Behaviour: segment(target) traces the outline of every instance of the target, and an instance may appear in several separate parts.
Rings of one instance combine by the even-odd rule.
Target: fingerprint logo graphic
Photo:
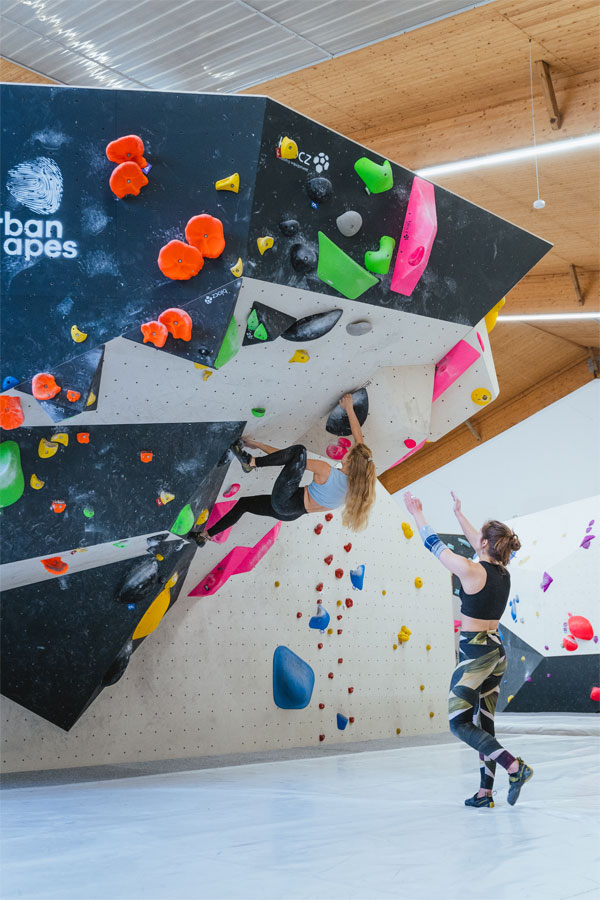
[[[38,157],[36,159],[18,164],[8,172],[7,189],[16,200],[35,212],[42,214],[53,214],[59,207],[61,202],[63,190],[63,179],[60,169],[53,160],[45,157]]]

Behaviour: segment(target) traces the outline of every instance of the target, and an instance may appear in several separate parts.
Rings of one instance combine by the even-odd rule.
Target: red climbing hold
[[[80,399],[81,395],[81,393],[77,391],[71,389],[67,391],[66,395],[69,402],[75,402]]]
[[[341,635],[342,633],[342,629],[338,629],[337,632],[338,635]]]
[[[42,559],[41,562],[45,569],[52,574],[64,574],[69,568],[68,564],[63,561],[60,556]]]
[[[345,604],[346,608],[351,608],[353,605],[353,600],[350,598],[346,598],[345,600]]]
[[[328,678],[333,680],[334,676],[333,672],[329,672],[331,673],[328,673]]]
[[[349,721],[351,724],[354,723],[355,719],[355,717],[351,716],[350,718],[349,716]]]
[[[177,308],[170,308],[159,314],[158,321],[163,324],[174,338],[190,341],[192,333],[192,320],[189,314],[184,310]]]
[[[318,649],[323,649],[323,643],[319,643],[318,645]]]
[[[76,438],[77,436],[77,441],[82,444],[86,444],[89,443],[90,438],[90,434],[86,432],[79,432],[81,433],[77,433]]]
[[[340,614],[336,616],[338,621],[342,619],[344,617]]]
[[[333,519],[333,514],[331,513],[329,513],[325,515],[325,518],[328,523],[329,522]]]
[[[32,393],[36,400],[47,400],[52,398],[58,394],[61,390],[60,386],[56,384],[54,376],[48,373],[37,373],[32,380]]]
[[[190,219],[186,225],[185,234],[187,242],[198,249],[204,257],[213,258],[220,256],[225,247],[225,242],[222,222],[217,218],[207,214],[201,214]]]
[[[349,544],[344,545],[344,550],[349,553],[352,548],[352,543],[347,543]]]
[[[302,618],[302,612],[297,612],[296,616],[297,616],[298,619]]]
[[[568,616],[568,627],[573,636],[578,639],[588,641],[592,639],[594,635],[593,627],[587,618],[575,615],[577,616]]]
[[[319,737],[319,739],[321,742],[325,740],[325,736],[324,734],[320,734]]]
[[[344,570],[340,568],[339,568],[335,570],[335,577],[339,579],[341,579],[342,578],[344,574]]]
[[[575,639],[572,634],[567,634],[563,639],[563,647],[568,651],[575,651],[578,647],[577,641]]]
[[[319,523],[314,529],[315,534],[320,535],[323,529],[323,524],[321,523]]]
[[[343,658],[338,658],[338,664],[344,663],[343,662]]]
[[[317,601],[317,605],[321,605],[323,601],[322,602],[322,598],[318,598]]]
[[[173,240],[161,248],[158,258],[158,266],[165,276],[174,280],[187,280],[198,274],[204,264],[204,258],[198,249],[178,240]]]
[[[325,708],[325,704],[323,703],[319,703],[319,709],[323,709]]]
[[[139,167],[143,168],[147,166],[147,162],[143,155],[144,153],[144,144],[141,138],[136,135],[127,135],[109,143],[106,148],[106,156],[110,161],[118,164],[130,161],[136,163]]]
[[[354,687],[349,687],[348,689],[348,693],[351,694],[353,693],[354,689]]]
[[[318,583],[315,590],[319,592],[323,590],[324,585],[321,581],[321,583]]]
[[[152,461],[153,457],[153,452],[151,451],[141,451],[140,454],[140,458],[143,463],[148,463]]]
[[[66,507],[66,502],[62,500],[56,500],[51,502],[52,508],[55,513],[63,513]]]
[[[333,555],[331,554],[324,558],[324,562],[328,565],[329,565],[332,563],[333,559]]]
[[[591,700],[596,701],[600,701],[600,687],[596,686],[594,686],[591,691],[590,698]]]
[[[142,324],[140,327],[144,338],[143,343],[151,342],[158,348],[162,348],[165,344],[169,333],[167,327],[161,322],[153,320]]]
[[[121,199],[128,195],[139,195],[141,188],[148,184],[148,179],[138,164],[134,162],[129,161],[119,164],[113,171],[109,180],[109,185],[112,191],[117,197]]]
[[[17,428],[24,423],[24,415],[21,406],[20,398],[5,395],[0,397],[0,426],[4,429],[9,430]]]
[[[416,446],[416,441],[413,439],[407,438],[404,442],[405,446],[409,449],[414,449]]]

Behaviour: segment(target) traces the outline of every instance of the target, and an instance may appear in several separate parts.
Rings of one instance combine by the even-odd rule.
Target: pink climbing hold
[[[437,221],[434,185],[415,175],[412,186],[403,226],[397,257],[391,283],[391,290],[405,296],[410,297],[427,266],[437,230]]]
[[[351,441],[348,439],[343,437],[339,437],[341,438],[338,438],[338,445],[347,449],[351,448]]]
[[[454,619],[454,633],[458,633],[459,632],[462,625],[462,621],[457,619]]]
[[[233,496],[240,490],[241,485],[238,483],[233,483],[223,495],[226,499]]]
[[[326,455],[330,458],[334,460],[341,460],[345,455],[347,451],[346,449],[338,445],[331,444],[326,447]]]
[[[277,522],[275,526],[261,538],[254,547],[236,547],[227,554],[215,568],[190,592],[188,596],[206,596],[215,593],[233,575],[249,572],[258,564],[275,543],[281,527],[281,522]]]
[[[485,351],[485,347],[483,341],[479,332],[477,332],[477,337],[483,354]]]
[[[596,701],[600,701],[600,687],[596,686],[594,686],[591,691],[590,698],[591,700]]]
[[[432,400],[433,402],[442,394],[482,355],[466,341],[461,340],[436,364]]]
[[[542,581],[540,585],[541,589],[546,592],[549,586],[553,583],[553,579],[545,570],[542,577]]]
[[[416,441],[413,439],[409,438],[404,441],[405,446],[409,449],[414,449],[416,446]]]
[[[395,467],[397,465],[415,453],[425,445],[426,439],[423,440],[423,441],[412,448],[402,457],[390,466],[389,465],[388,470]]]

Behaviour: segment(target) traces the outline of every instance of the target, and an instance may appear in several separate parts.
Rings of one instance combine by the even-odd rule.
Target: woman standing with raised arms
[[[466,806],[493,807],[492,791],[497,762],[508,771],[509,779],[508,804],[515,805],[522,785],[532,777],[534,771],[520,758],[515,758],[495,740],[494,715],[501,680],[506,668],[506,654],[498,629],[499,621],[506,607],[510,591],[510,576],[506,568],[512,552],[520,548],[519,539],[506,524],[495,520],[487,521],[478,532],[462,514],[460,500],[452,493],[455,513],[465,535],[478,555],[478,562],[457,555],[444,544],[426,520],[420,500],[406,491],[404,498],[407,509],[414,517],[425,547],[433,553],[443,566],[459,578],[462,621],[458,662],[451,679],[449,699],[449,721],[451,733],[478,751],[482,766],[479,792],[464,802]],[[474,713],[479,709],[480,727],[473,723]]]

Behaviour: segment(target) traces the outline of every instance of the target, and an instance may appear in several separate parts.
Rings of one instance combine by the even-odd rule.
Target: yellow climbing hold
[[[280,586],[280,582],[279,581],[275,581],[274,584],[275,587],[279,587]]]
[[[286,136],[281,139],[280,148],[281,157],[287,159],[295,159],[298,155],[298,147],[296,142]]]
[[[422,683],[419,687],[420,691],[424,691],[425,687]]]
[[[270,236],[266,236],[257,238],[257,246],[262,256],[265,251],[273,247],[274,243],[274,239]]]
[[[504,306],[506,301],[504,297],[485,315],[484,319],[488,333],[490,333],[493,329],[495,327],[500,309]]]
[[[96,396],[94,392],[90,390],[90,393],[86,402],[86,407],[90,407],[92,405],[96,402]]]
[[[50,440],[53,442],[59,443],[67,447],[69,442],[69,437],[67,433],[57,433],[52,435]]]
[[[78,329],[77,325],[73,324],[71,328],[71,336],[74,342],[80,343],[86,340],[88,334],[82,332]]]
[[[423,585],[423,581],[420,577],[416,577],[414,581],[414,584],[416,588],[420,589]]]
[[[429,651],[431,650],[431,645],[429,644],[426,645],[426,650]]]
[[[39,443],[38,449],[38,453],[41,458],[48,458],[53,456],[57,452],[58,448],[58,444],[54,442],[46,440],[45,438],[42,438]]]
[[[339,599],[336,603],[337,606],[342,606],[342,601],[340,600]]]
[[[333,630],[334,629],[331,628],[327,629],[327,634],[331,635],[332,633],[333,635]]]
[[[525,660],[525,656],[522,656],[521,659],[522,662],[526,661]]]
[[[166,491],[160,491],[159,498],[162,504],[165,505],[170,502],[175,498],[175,495]]]
[[[204,508],[198,517],[195,524],[200,525],[204,524],[209,518],[209,512],[208,508]]]
[[[401,732],[401,729],[399,728],[396,729],[396,733],[398,736]]]
[[[477,388],[472,392],[471,397],[473,402],[480,406],[484,406],[488,404],[492,399],[491,390],[484,388]]]
[[[203,370],[202,376],[204,381],[206,381],[212,376],[213,372],[210,368],[202,364],[194,363],[194,367],[200,370]]]
[[[155,557],[158,561],[162,561],[164,560],[164,556],[162,554],[158,553],[155,556]]]
[[[217,181],[215,185],[216,190],[222,190],[231,191],[237,193],[239,192],[239,187],[240,181],[239,174],[237,172],[232,175]]]
[[[291,363],[307,363],[310,359],[308,352],[304,350],[297,350],[289,361]]]
[[[230,268],[231,273],[236,277],[241,277],[243,273],[243,262],[241,258],[238,258],[236,264]]]
[[[133,640],[145,637],[154,631],[164,616],[170,604],[170,589],[176,584],[179,574],[175,573],[168,582],[152,603],[138,624],[133,634]]]
[[[412,538],[414,533],[412,528],[408,522],[402,522],[401,525],[404,536],[408,539]]]
[[[383,590],[382,591],[382,595],[384,595],[384,597],[387,593],[385,589]]]
[[[34,474],[32,474],[30,480],[30,485],[33,489],[38,490],[44,486],[45,482],[41,480]]]
[[[507,699],[507,703],[512,701],[512,700],[514,697],[514,695],[509,695]]]
[[[433,718],[435,714],[434,713],[433,711],[430,711],[429,716],[431,718]]]
[[[398,646],[397,644],[394,644],[393,647],[394,650],[397,650]]]

